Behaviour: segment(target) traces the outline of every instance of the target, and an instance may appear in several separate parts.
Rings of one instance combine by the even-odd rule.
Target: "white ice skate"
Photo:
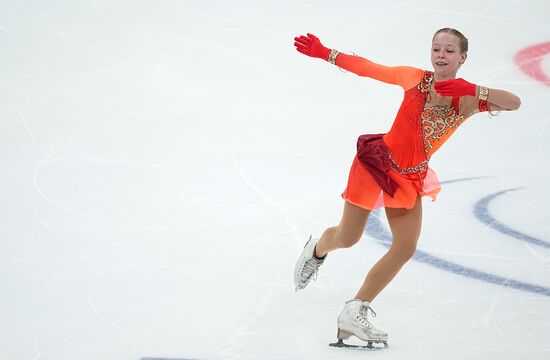
[[[315,281],[317,276],[319,266],[322,265],[326,257],[326,255],[323,259],[319,259],[314,256],[314,252],[316,244],[318,243],[319,239],[314,238],[310,235],[308,242],[306,243],[302,252],[296,264],[294,272],[294,277],[295,291],[300,290],[305,288],[313,278]]]
[[[376,314],[372,309],[369,302],[365,302],[355,299],[347,302],[344,308],[340,314],[337,321],[338,326],[338,330],[337,334],[338,342],[329,344],[331,346],[337,347],[356,348],[371,350],[377,350],[387,348],[388,334],[374,327],[367,318],[369,310],[374,318]],[[351,337],[352,335],[368,343],[365,345],[353,345],[344,343],[343,340]]]

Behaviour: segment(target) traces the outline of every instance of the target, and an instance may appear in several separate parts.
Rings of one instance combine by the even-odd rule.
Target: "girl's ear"
[[[464,64],[464,61],[465,63],[467,57],[467,53],[465,53],[461,55],[462,57],[462,61],[461,59],[460,64]]]

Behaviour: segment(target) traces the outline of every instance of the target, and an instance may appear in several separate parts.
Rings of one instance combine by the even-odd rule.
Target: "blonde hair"
[[[432,39],[432,43],[436,35],[440,33],[446,33],[451,34],[455,36],[459,39],[460,49],[461,53],[466,53],[468,50],[468,39],[459,31],[453,28],[442,28],[442,29],[437,30]]]

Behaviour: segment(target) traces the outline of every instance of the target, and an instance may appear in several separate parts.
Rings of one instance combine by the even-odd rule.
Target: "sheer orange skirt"
[[[388,175],[400,185],[395,192],[393,197],[384,192],[364,165],[359,160],[356,156],[351,167],[347,187],[342,194],[343,199],[353,204],[366,209],[371,210],[382,207],[399,208],[403,208],[410,209],[414,207],[418,196],[429,196],[434,202],[441,189],[439,181],[434,171],[428,167],[427,174],[423,181],[418,178],[401,175],[393,171],[389,171]]]

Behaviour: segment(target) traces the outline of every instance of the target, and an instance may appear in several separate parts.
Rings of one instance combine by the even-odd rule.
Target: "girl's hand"
[[[434,87],[435,87],[436,92],[444,96],[458,97],[461,96],[471,96],[476,97],[476,85],[468,82],[462,78],[458,78],[449,80],[436,82]]]
[[[296,50],[305,55],[316,58],[320,58],[324,60],[328,60],[328,56],[331,50],[322,45],[319,39],[313,34],[307,33],[307,36],[302,35],[294,38]]]

